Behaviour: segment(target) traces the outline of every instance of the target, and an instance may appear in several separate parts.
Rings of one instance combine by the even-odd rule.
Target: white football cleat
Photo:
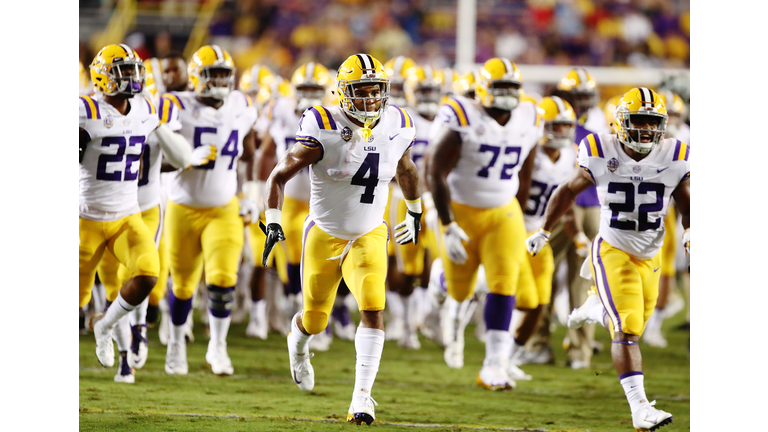
[[[444,355],[444,359],[448,367],[457,369],[461,369],[464,365],[464,358],[463,353],[464,347],[464,343],[463,338],[462,340],[454,341],[447,344],[445,348]]]
[[[186,344],[183,340],[179,342],[168,342],[165,365],[165,372],[168,374],[187,375],[188,371],[188,365],[186,355]]]
[[[510,361],[507,367],[507,373],[512,380],[519,381],[527,381],[532,379],[532,376],[526,373],[516,365]]]
[[[334,320],[333,324],[333,328],[334,332],[339,339],[349,341],[353,341],[355,337],[356,329],[355,325],[351,322],[346,325],[342,325],[338,320]]]
[[[193,327],[194,327],[193,312],[194,311],[190,310],[187,320],[184,325],[185,335],[186,342],[194,342],[194,338]],[[202,314],[202,316],[207,318],[207,314]]]
[[[645,344],[652,347],[662,348],[666,348],[668,344],[667,340],[664,338],[663,334],[659,331],[651,331],[643,334],[642,338]]]
[[[508,390],[516,388],[516,382],[512,379],[509,376],[505,370],[501,365],[492,365],[485,361],[486,364],[482,368],[476,379],[477,384],[485,388],[493,391],[498,390]]]
[[[403,318],[399,318],[393,317],[386,326],[385,331],[385,340],[399,340],[403,337],[405,324]]]
[[[213,373],[220,376],[225,375],[232,375],[234,370],[229,356],[227,352],[227,343],[223,340],[216,341],[210,340],[205,358],[207,363],[211,366]]]
[[[581,360],[575,360],[571,362],[571,369],[575,370],[586,369],[590,367],[590,363],[589,361]]]
[[[314,371],[309,359],[315,354],[310,354],[308,350],[304,353],[300,354],[294,352],[289,339],[288,344],[291,374],[294,381],[302,391],[311,391],[314,386]]]
[[[347,421],[354,424],[361,425],[364,421],[368,426],[375,420],[374,405],[379,406],[371,396],[359,396],[357,397],[353,397],[348,413]]]
[[[654,408],[656,401],[653,401],[649,403],[643,403],[641,408],[632,414],[633,425],[636,431],[641,432],[650,431],[654,431],[666,425],[670,424],[673,420],[672,414]]]
[[[405,331],[403,335],[398,342],[398,346],[405,349],[418,350],[421,348],[420,342],[416,331]]]
[[[160,318],[160,322],[158,328],[158,336],[161,344],[166,346],[169,342],[170,338],[170,332],[171,320],[170,313],[161,309]]]
[[[517,360],[517,364],[520,366],[527,364],[554,364],[555,360],[554,355],[550,346],[547,346],[543,348],[536,351],[524,351]]]
[[[147,360],[148,354],[148,348],[147,329],[146,325],[137,325],[135,326],[131,326],[131,334],[132,338],[130,352],[130,366],[135,369],[141,369]]]
[[[134,372],[129,363],[128,357],[132,356],[128,353],[125,359],[121,354],[119,357],[119,361],[116,375],[114,377],[114,382],[127,383],[134,383],[135,379]]]
[[[321,332],[313,337],[308,343],[308,348],[313,351],[323,352],[328,351],[333,340],[332,335],[326,329]]]
[[[584,324],[592,324],[598,322],[589,318],[589,312],[592,306],[600,302],[598,295],[588,295],[587,300],[579,307],[574,309],[567,317],[567,327],[571,329],[578,329]]]
[[[268,336],[268,324],[265,317],[251,317],[248,325],[246,329],[246,336],[249,337],[257,338],[262,340],[266,340]]]
[[[94,334],[96,342],[96,355],[99,362],[103,367],[113,367],[115,360],[114,348],[112,334],[113,329],[105,326],[101,320],[105,317],[105,313],[97,313],[91,318],[89,326]]]

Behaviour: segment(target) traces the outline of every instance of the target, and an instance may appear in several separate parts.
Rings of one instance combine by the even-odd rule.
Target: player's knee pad
[[[622,326],[621,331],[627,335],[631,335],[640,336],[644,330],[645,322],[644,318],[643,313],[639,312],[633,312],[626,315],[622,320]]]
[[[157,282],[155,286],[150,293],[149,298],[149,305],[153,306],[157,306],[160,300],[165,297],[165,293],[167,288],[167,281],[160,277]]]
[[[237,282],[237,274],[235,271],[234,273],[222,270],[213,270],[206,274],[206,284],[210,286],[215,286],[224,287],[235,286]]]
[[[318,334],[322,332],[327,327],[329,315],[325,312],[321,311],[316,311],[304,310],[302,317],[302,323],[306,331],[310,334]]]
[[[83,286],[82,282],[80,285],[79,294],[79,307],[82,308],[87,305],[90,301],[92,293],[92,286],[86,287],[88,288],[83,287]]]
[[[208,286],[209,302],[209,308],[212,315],[218,318],[226,318],[230,315],[234,300],[234,286],[226,287],[217,286],[209,284]]]
[[[377,274],[369,274],[362,277],[359,288],[357,290],[359,298],[357,299],[360,311],[378,311],[384,309],[386,300],[385,286],[385,282],[384,278]]]
[[[188,300],[192,298],[197,289],[197,285],[191,284],[178,284],[174,283],[171,291],[176,299],[183,300]]]

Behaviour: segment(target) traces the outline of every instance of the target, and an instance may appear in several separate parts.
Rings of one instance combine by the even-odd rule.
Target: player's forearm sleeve
[[[185,138],[181,134],[174,132],[165,124],[161,124],[155,131],[158,141],[163,152],[169,163],[177,168],[185,168],[191,165],[192,159],[192,153],[191,146]]]

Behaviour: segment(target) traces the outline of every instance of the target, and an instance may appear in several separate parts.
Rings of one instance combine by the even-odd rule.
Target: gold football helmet
[[[514,63],[505,58],[492,58],[484,63],[477,76],[476,89],[476,98],[485,107],[490,108],[494,108],[506,111],[514,110],[519,105],[520,99],[520,89],[522,86],[522,77],[518,68]]]
[[[150,93],[153,97],[161,95],[165,93],[162,78],[162,70],[159,59],[155,58],[144,60],[144,63],[146,74],[145,90]]]
[[[631,90],[624,94],[617,106],[615,114],[618,140],[623,144],[642,154],[647,154],[655,148],[663,138],[668,119],[667,111],[663,100],[657,93],[650,89],[643,87],[639,87]]]
[[[205,45],[196,51],[193,55],[188,65],[188,73],[190,86],[199,96],[206,97],[210,97],[221,100],[227,97],[234,88],[235,74],[235,67],[232,58],[228,52],[216,45]]]
[[[384,63],[384,69],[390,81],[390,96],[389,103],[398,106],[405,107],[407,103],[406,95],[404,87],[405,82],[409,75],[416,66],[415,61],[410,58],[403,56],[398,56]]]
[[[239,84],[239,89],[255,99],[258,106],[261,107],[271,98],[273,83],[277,80],[275,75],[266,65],[255,64],[243,72]]]
[[[350,56],[339,67],[336,79],[336,93],[341,107],[345,113],[363,123],[366,127],[378,119],[388,106],[390,91],[390,81],[381,63],[370,55],[361,53]],[[356,87],[373,85],[379,85],[379,91],[378,95],[367,96],[356,94]],[[381,102],[379,108],[375,110],[373,108],[377,102]],[[354,102],[360,103],[364,107],[360,110]]]
[[[90,66],[90,72],[91,80],[96,88],[106,95],[113,96],[118,94],[127,95],[134,95],[142,92],[145,79],[145,72],[144,65],[137,53],[125,44],[111,44],[102,48],[93,60]]]
[[[313,62],[309,62],[300,66],[294,73],[291,79],[291,84],[295,90],[295,96],[298,101],[296,112],[302,113],[311,106],[322,104],[322,100],[326,93],[326,88],[332,83],[332,79],[326,67],[321,64]]]
[[[406,96],[410,106],[414,107],[419,114],[429,119],[434,118],[438,111],[441,94],[441,88],[445,78],[442,71],[438,70],[434,70],[429,66],[418,67],[418,66],[410,70],[405,84]]]
[[[537,109],[544,123],[544,133],[539,143],[547,147],[558,149],[563,148],[574,143],[575,137],[575,131],[576,115],[571,105],[566,101],[556,96],[550,96],[542,99],[538,104]]]
[[[604,113],[609,125],[614,133],[617,133],[615,114],[617,106],[623,95],[618,95],[609,99],[605,104],[603,109]]]
[[[557,83],[557,89],[571,93],[575,108],[578,114],[580,114],[592,107],[597,105],[598,101],[598,93],[597,84],[593,77],[583,68],[574,68],[564,77]]]
[[[683,123],[683,119],[685,116],[685,103],[681,97],[672,91],[667,90],[659,92],[659,94],[667,109],[668,119],[668,123],[664,134],[668,137],[672,137],[676,135]]]
[[[86,70],[81,61],[79,61],[79,90],[80,94],[88,94],[92,93],[91,85],[89,75]]]
[[[472,71],[466,74],[453,82],[453,87],[456,94],[466,97],[470,99],[474,99],[475,95],[477,78],[477,72]]]

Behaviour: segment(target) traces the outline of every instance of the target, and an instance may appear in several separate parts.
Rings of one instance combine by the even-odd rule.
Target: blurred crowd
[[[209,26],[209,41],[220,45],[231,53],[240,71],[257,62],[268,65],[283,76],[288,76],[296,65],[312,59],[335,69],[352,52],[367,52],[380,59],[406,55],[438,68],[452,66],[455,54],[457,7],[456,0],[388,0],[373,2],[353,0],[223,0]],[[686,0],[477,0],[476,62],[482,62],[494,56],[506,57],[519,64],[654,67],[689,67],[690,25],[690,3]],[[144,58],[161,57],[172,51],[183,51],[188,35],[160,31],[152,34],[139,26],[127,36],[126,42]],[[201,7],[205,0],[138,0],[138,11],[151,11],[171,16]],[[81,8],[115,8],[117,0],[80,0]],[[94,54],[85,43],[81,43],[81,58],[88,63]]]

